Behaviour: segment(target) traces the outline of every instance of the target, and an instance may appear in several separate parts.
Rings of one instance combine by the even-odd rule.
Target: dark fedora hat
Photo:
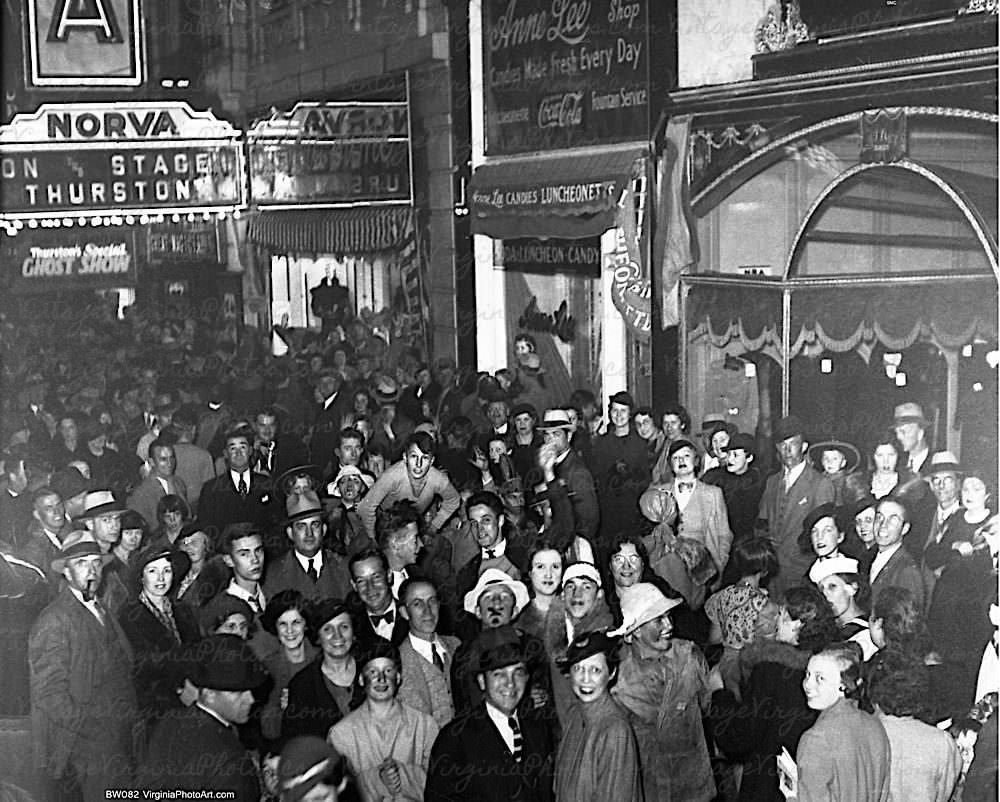
[[[775,425],[773,430],[772,439],[774,443],[779,443],[787,439],[797,436],[801,436],[805,439],[805,429],[804,425],[799,417],[795,415],[789,415],[780,419]]]
[[[267,679],[267,673],[259,663],[251,648],[239,636],[223,634],[211,635],[195,644],[189,655],[191,662],[189,678],[195,686],[219,691],[241,691],[252,690],[263,684]]]

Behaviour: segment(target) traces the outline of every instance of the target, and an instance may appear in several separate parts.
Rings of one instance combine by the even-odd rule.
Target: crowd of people
[[[991,478],[965,472],[956,456],[929,443],[929,421],[915,402],[898,405],[883,437],[863,449],[837,439],[814,443],[794,414],[775,422],[769,442],[713,416],[696,428],[681,405],[653,411],[618,391],[602,406],[585,387],[567,399],[551,397],[532,336],[517,335],[511,369],[461,378],[449,357],[428,362],[356,322],[288,341],[290,353],[277,359],[234,344],[230,330],[192,317],[153,320],[105,315],[80,324],[70,344],[35,326],[37,357],[5,360],[3,482],[0,492],[0,591],[5,647],[0,663],[0,703],[6,716],[29,716],[39,783],[59,799],[98,800],[115,789],[232,791],[239,800],[611,801],[660,800],[983,800],[997,797],[997,553],[1000,547]],[[779,468],[768,476],[760,467],[772,448]]]

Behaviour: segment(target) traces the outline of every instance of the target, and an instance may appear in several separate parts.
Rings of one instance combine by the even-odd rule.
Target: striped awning
[[[398,250],[413,236],[413,209],[408,206],[380,206],[343,209],[260,211],[249,221],[248,234],[250,241],[280,253],[362,254]]]
[[[564,154],[548,153],[537,156],[504,158],[482,165],[473,173],[469,190],[471,232],[501,239],[528,237],[555,237],[575,239],[600,235],[615,224],[616,208],[627,182],[641,173],[642,160],[648,152],[648,145],[632,143],[583,152]]]

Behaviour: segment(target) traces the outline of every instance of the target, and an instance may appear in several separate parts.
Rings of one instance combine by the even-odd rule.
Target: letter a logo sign
[[[143,80],[144,58],[141,0],[26,0],[28,23],[25,27],[26,49],[30,58],[30,74],[25,76],[28,88],[59,87],[141,86]]]
[[[123,41],[114,9],[109,0],[57,0],[55,9],[49,29],[47,42],[65,42],[72,32],[94,32],[99,43],[119,43]]]

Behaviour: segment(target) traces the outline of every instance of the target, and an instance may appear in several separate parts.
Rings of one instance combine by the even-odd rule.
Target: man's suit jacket
[[[299,591],[307,600],[314,601],[333,598],[344,601],[350,591],[350,576],[345,558],[329,550],[323,550],[323,566],[317,581],[313,580],[306,572],[296,558],[293,550],[287,552],[267,567],[263,585],[265,597],[269,599],[282,590],[291,589]]]
[[[26,491],[14,497],[7,489],[0,489],[0,541],[5,541],[14,545],[20,545],[20,541],[24,538],[31,516],[32,507],[30,496]]]
[[[236,800],[255,800],[260,798],[260,790],[253,761],[241,742],[234,728],[226,726],[197,706],[173,712],[158,723],[152,733],[146,758],[138,770],[138,788],[149,790],[171,789],[229,791]]]
[[[330,473],[336,458],[334,452],[339,440],[339,434],[343,427],[343,419],[350,411],[350,398],[345,386],[341,388],[334,401],[325,409],[320,408],[314,423],[313,430],[308,449],[311,462],[319,466],[326,476]]]
[[[23,545],[19,550],[18,556],[41,569],[45,574],[52,587],[53,595],[58,588],[61,576],[53,571],[50,564],[58,555],[59,550],[48,537],[39,521],[32,519]]]
[[[155,528],[158,524],[156,512],[159,501],[167,494],[159,480],[151,474],[128,496],[127,507],[141,514],[151,528]],[[188,501],[186,483],[179,477],[175,475],[169,480],[174,486],[174,494]]]
[[[894,586],[902,587],[912,592],[915,600],[922,610],[924,609],[925,595],[925,584],[923,574],[913,558],[905,548],[901,546],[893,555],[878,574],[875,580],[871,585],[871,606],[874,607],[876,601],[881,592],[887,587]]]
[[[723,494],[720,488],[695,480],[695,485],[688,503],[679,515],[676,534],[681,537],[689,537],[705,545],[712,557],[718,571],[717,578],[721,578],[729,557],[733,534],[730,528]]]
[[[789,490],[785,493],[783,472],[778,472],[768,477],[761,500],[758,517],[767,522],[769,536],[777,549],[780,573],[770,581],[770,591],[775,597],[789,587],[795,585],[811,565],[815,555],[802,552],[798,545],[798,537],[808,514],[821,504],[834,502],[835,490],[831,481],[807,463],[801,474]]]
[[[175,475],[184,482],[188,494],[187,499],[192,508],[196,510],[204,485],[216,477],[213,457],[208,451],[192,443],[177,443],[174,447],[177,463]]]
[[[478,549],[472,558],[458,570],[456,581],[456,602],[464,605],[464,598],[466,593],[474,589],[479,578],[483,558],[481,549]],[[524,547],[507,539],[504,552],[504,556],[521,572],[521,579],[526,578],[530,567],[528,550]]]
[[[124,633],[112,614],[105,610],[104,625],[64,585],[57,596],[40,614],[29,636],[32,731],[36,755],[52,776],[62,776],[72,761],[125,761],[121,765],[131,765],[133,730],[139,720],[132,679],[133,651]]]
[[[455,653],[461,643],[458,638],[444,635],[439,636],[445,647],[445,654],[441,657],[444,667],[443,671],[418,653],[413,646],[409,637],[405,638],[399,647],[402,666],[402,679],[397,696],[400,701],[433,717],[437,724],[442,727],[454,717],[454,708],[451,689],[451,667]]]
[[[522,735],[522,759],[517,762],[482,704],[468,714],[455,719],[443,727],[431,752],[425,796],[426,802],[550,802],[553,798],[553,745],[550,733],[544,723],[524,716],[518,716]]]
[[[347,603],[354,620],[356,642],[363,650],[373,645],[380,636],[376,632],[369,617],[367,609],[360,600],[356,593],[352,592],[348,598]],[[399,611],[399,604],[394,601],[395,607],[393,622],[393,628],[390,640],[393,645],[399,646],[409,634],[408,622]]]
[[[213,527],[216,535],[222,531],[227,524],[242,522],[251,522],[265,529],[272,523],[275,507],[273,503],[271,483],[268,477],[258,473],[251,472],[249,491],[246,498],[239,496],[228,469],[203,487],[199,516],[205,527]]]
[[[594,483],[594,478],[579,456],[571,449],[563,460],[555,466],[554,471],[557,480],[566,486],[574,513],[574,533],[594,544],[600,521],[600,513]]]
[[[275,478],[281,475],[288,469],[305,464],[309,461],[309,451],[297,436],[279,436],[275,438],[274,452],[271,456],[271,465],[269,469],[266,463],[266,449],[259,447],[254,449],[254,470],[268,475]]]

